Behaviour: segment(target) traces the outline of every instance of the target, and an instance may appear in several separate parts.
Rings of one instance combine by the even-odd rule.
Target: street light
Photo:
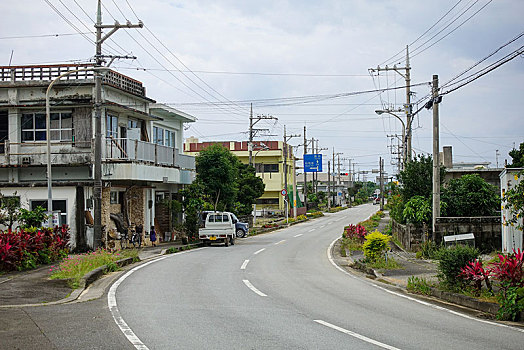
[[[377,110],[374,112],[378,115],[382,115],[384,113],[389,114],[395,117],[401,122],[402,126],[402,168],[403,170],[407,159],[406,144],[406,127],[404,122],[401,117],[400,117],[388,109],[383,109],[385,110]],[[401,112],[400,108],[399,110],[395,110],[395,112]]]
[[[83,68],[69,71],[58,76],[58,77],[51,81],[46,91],[46,134],[47,156],[47,181],[48,197],[47,201],[48,205],[48,211],[51,215],[48,221],[48,227],[52,227],[52,214],[53,210],[52,199],[52,183],[51,160],[51,145],[50,122],[50,101],[49,94],[53,85],[62,78],[71,74],[86,71],[91,71],[103,73],[107,72],[110,69],[106,67],[91,67],[87,68]],[[94,160],[97,161],[102,161],[100,160]]]

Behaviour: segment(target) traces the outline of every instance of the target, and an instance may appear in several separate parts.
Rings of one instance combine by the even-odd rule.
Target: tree
[[[20,213],[20,198],[16,196],[9,197],[5,197],[0,195],[0,224],[7,226],[9,230],[12,230],[12,227],[15,221],[17,221]]]
[[[226,148],[219,144],[213,144],[200,152],[196,159],[196,163],[197,179],[202,186],[203,194],[207,196],[208,201],[213,204],[214,210],[231,210],[234,206],[238,190],[238,184],[237,180],[239,172],[239,167],[240,163],[237,157]]]
[[[518,150],[514,148],[514,149],[509,152],[509,154],[512,158],[512,164],[511,164],[506,167],[511,168],[524,168],[524,142],[522,143],[521,143]]]
[[[419,157],[407,163],[404,170],[399,173],[399,178],[402,185],[400,192],[403,202],[407,203],[412,196],[422,196],[426,198],[432,198],[433,161],[431,156],[420,155]],[[440,181],[442,185],[445,173],[445,168],[440,167]]]
[[[201,183],[196,179],[194,182],[185,188],[180,191],[182,198],[182,205],[185,216],[184,226],[189,237],[190,236],[198,236],[198,232],[200,216],[200,213],[203,209],[205,203],[203,199],[203,187]]]
[[[256,176],[255,168],[247,164],[238,163],[238,191],[236,195],[236,200],[235,207],[237,215],[250,215],[252,211],[252,206],[256,201],[256,199],[262,196],[265,189],[265,185],[260,177]]]
[[[467,174],[458,179],[452,179],[444,189],[442,195],[442,201],[446,203],[446,216],[451,217],[495,216],[500,204],[500,198],[495,187],[488,183],[477,174]]]

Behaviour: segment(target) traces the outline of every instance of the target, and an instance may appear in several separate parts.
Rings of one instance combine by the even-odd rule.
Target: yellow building
[[[292,147],[287,144],[287,152],[284,151],[284,146],[283,141],[265,141],[267,142],[253,141],[252,162],[255,166],[257,176],[262,178],[265,185],[265,191],[262,197],[257,200],[257,211],[262,209],[279,210],[285,210],[285,202],[281,192],[285,187],[285,174],[287,173],[287,179],[288,193],[292,193],[293,175],[294,164],[293,159]],[[188,155],[196,156],[200,151],[213,144],[220,144],[227,148],[238,157],[241,162],[245,164],[249,163],[249,157],[248,142],[227,141],[199,142],[197,138],[191,137],[186,139],[184,146],[184,153]],[[285,161],[285,152],[288,160]],[[285,163],[287,166],[287,172],[285,170]]]

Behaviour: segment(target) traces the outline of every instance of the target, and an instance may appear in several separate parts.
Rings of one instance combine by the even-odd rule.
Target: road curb
[[[367,267],[361,263],[353,259],[349,256],[344,257],[350,262],[349,267],[365,273],[372,276],[375,281],[379,282],[385,286],[399,290],[406,294],[412,295],[424,298],[428,297],[432,297],[438,300],[478,311],[491,318],[495,318],[500,308],[499,304],[479,300],[475,298],[460,294],[443,291],[433,287],[430,287],[430,295],[424,295],[410,292],[407,288],[392,281],[387,277],[375,270]],[[524,321],[524,312],[521,312],[520,319]],[[339,264],[338,264],[340,268],[345,268]],[[340,256],[339,251],[336,255]]]

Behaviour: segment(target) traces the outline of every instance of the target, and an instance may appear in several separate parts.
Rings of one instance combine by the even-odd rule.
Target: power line
[[[492,0],[488,0],[490,1],[487,3],[478,10],[475,12],[456,27],[445,35],[430,45],[418,52],[413,54],[412,57],[415,57],[433,46],[451,34],[458,29],[487,6],[492,2]],[[433,36],[430,40],[440,33],[440,32]],[[419,48],[417,48],[412,52],[414,52]],[[456,18],[458,19],[460,16]],[[450,23],[450,24],[454,22],[454,21]]]
[[[24,35],[14,36],[0,37],[0,40],[19,39],[38,38],[53,37],[72,36],[77,35],[81,35],[94,34],[94,32],[82,32],[78,33],[61,33],[51,34],[31,35]]]
[[[523,36],[524,36],[524,32],[522,32],[512,39],[495,50],[485,57],[478,61],[474,64],[444,84],[443,84],[441,88],[443,88],[450,85],[451,83],[452,82],[460,77],[480,64],[497,53],[505,47],[519,39]]]
[[[306,77],[319,77],[323,78],[330,77],[338,77],[342,78],[351,77],[366,77],[369,75],[363,74],[327,74],[305,73],[294,73],[262,72],[244,72],[222,71],[193,70],[171,70],[186,73],[192,72],[197,73],[207,74],[228,75],[246,75],[269,76],[283,76]],[[119,67],[120,69],[137,70],[147,70],[166,71],[158,68],[139,68],[123,67]]]

